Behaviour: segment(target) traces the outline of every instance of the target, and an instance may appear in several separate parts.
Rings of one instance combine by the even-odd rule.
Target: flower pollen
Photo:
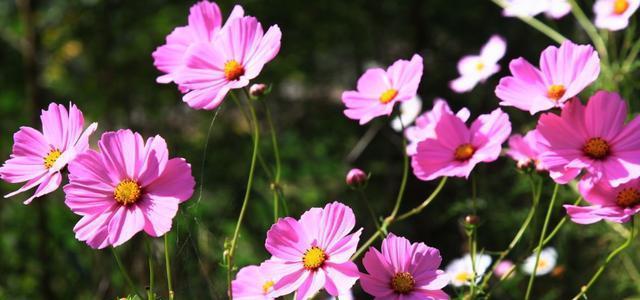
[[[550,86],[549,87],[547,93],[547,97],[553,101],[557,101],[565,94],[566,90],[564,86],[564,85],[559,84],[559,85],[554,84]]]
[[[600,160],[605,158],[609,155],[610,147],[608,143],[603,139],[599,137],[590,138],[584,145],[582,150],[587,156],[593,159]]]
[[[44,166],[48,169],[50,169],[54,165],[57,160],[62,154],[62,152],[61,151],[57,149],[53,149],[48,153],[46,157],[44,157]]]
[[[382,104],[386,104],[393,100],[398,94],[398,92],[397,90],[392,88],[393,89],[389,89],[382,93],[380,97],[379,96],[379,100]]]
[[[468,272],[463,271],[456,274],[454,278],[458,281],[463,282],[471,281],[472,276],[473,275]]]
[[[243,75],[244,75],[245,71],[244,67],[237,61],[235,60],[228,60],[224,65],[224,73],[225,77],[228,81],[232,81],[237,80]]]
[[[481,71],[485,68],[485,64],[482,62],[478,62],[475,67],[477,71]]]
[[[640,192],[638,189],[634,188],[625,188],[620,191],[616,197],[616,204],[621,207],[626,208],[632,207],[640,203]]]
[[[270,281],[265,282],[262,287],[263,293],[263,294],[267,295],[273,286],[274,286],[275,282],[272,280],[268,280]]]
[[[129,179],[125,179],[120,182],[116,187],[114,191],[114,197],[117,202],[122,205],[129,205],[135,203],[139,200],[142,193],[141,187],[136,181]]]
[[[613,4],[613,14],[617,15],[621,15],[628,9],[630,5],[628,0],[615,0]]]
[[[465,161],[471,158],[475,152],[475,151],[474,147],[470,144],[464,144],[457,147],[454,154],[455,160],[460,161]]]
[[[398,272],[392,277],[391,282],[391,286],[392,290],[399,294],[407,294],[414,290],[415,284],[415,280],[413,276],[408,272]]]
[[[317,246],[313,246],[305,252],[303,258],[303,262],[304,268],[311,271],[315,271],[323,265],[327,258],[326,252]]]

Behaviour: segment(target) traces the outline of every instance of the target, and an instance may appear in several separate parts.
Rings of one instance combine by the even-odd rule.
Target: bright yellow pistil
[[[53,149],[48,153],[46,157],[44,157],[44,166],[48,169],[50,169],[54,165],[57,160],[62,154],[62,152],[57,149]]]
[[[640,203],[640,192],[638,189],[634,188],[625,188],[620,191],[616,197],[616,204],[621,207],[627,208],[632,207]]]
[[[403,294],[407,294],[414,290],[415,284],[415,279],[410,273],[406,272],[399,272],[394,275],[391,280],[391,287],[396,293]]]
[[[272,280],[268,280],[270,281],[265,282],[263,286],[262,285],[263,294],[265,294],[265,295],[269,293],[270,289],[274,286],[275,282]]]
[[[398,91],[395,89],[389,89],[384,92],[383,92],[379,98],[379,101],[384,104],[385,104],[391,101],[398,95]]]
[[[244,67],[238,62],[235,60],[230,60],[225,63],[224,68],[224,72],[225,78],[229,81],[237,80],[240,76],[244,75],[245,71]]]
[[[605,158],[609,155],[610,148],[609,144],[604,139],[597,137],[591,138],[584,144],[583,148],[583,152],[589,157],[593,159],[600,160]]]
[[[547,97],[553,101],[557,101],[565,94],[566,90],[564,86],[564,85],[559,84],[559,85],[554,84],[554,85],[549,86],[547,93]]]
[[[138,201],[142,193],[140,185],[135,181],[130,179],[126,179],[121,181],[116,187],[114,191],[114,197],[117,202],[122,205],[129,205],[134,203]]]
[[[471,281],[472,276],[473,275],[468,272],[463,272],[465,271],[461,272],[460,272],[455,275],[455,280],[458,281],[463,282],[467,282]]]
[[[541,258],[539,259],[541,260],[539,260],[537,269],[541,269],[545,268],[548,264],[548,263],[545,259]]]
[[[481,62],[478,62],[476,65],[476,69],[477,71],[481,71],[485,68],[485,64]]]
[[[303,264],[305,269],[309,270],[314,271],[321,267],[324,263],[327,258],[326,253],[320,247],[313,246],[304,253],[303,260]]]
[[[630,6],[628,1],[626,0],[615,0],[614,2],[613,9],[613,13],[617,15],[622,15],[629,7]]]
[[[454,156],[457,161],[465,161],[471,158],[475,152],[475,151],[474,147],[470,144],[464,144],[459,146],[458,146],[455,151]]]

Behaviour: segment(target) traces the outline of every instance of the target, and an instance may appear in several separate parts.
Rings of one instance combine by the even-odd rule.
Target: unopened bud
[[[514,274],[513,268],[514,270],[515,266],[513,262],[509,260],[504,260],[497,265],[494,270],[494,274],[499,278],[504,279],[504,277],[512,277]]]
[[[367,174],[363,171],[362,170],[357,168],[353,168],[347,173],[346,180],[347,185],[351,186],[352,187],[360,187],[364,185],[367,182],[368,178]]]
[[[249,92],[249,93],[251,97],[258,98],[265,94],[266,89],[267,91],[267,86],[266,84],[259,83],[251,85]]]
[[[477,225],[479,223],[480,219],[477,215],[467,215],[465,218],[465,223],[469,225]]]

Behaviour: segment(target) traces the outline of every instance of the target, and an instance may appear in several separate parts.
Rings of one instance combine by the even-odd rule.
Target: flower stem
[[[403,214],[402,214],[396,218],[396,221],[400,221],[417,214],[419,213],[434,200],[444,186],[446,182],[448,177],[442,177],[438,185],[434,190],[430,196],[418,206],[407,212]]]
[[[551,241],[551,240],[559,231],[566,222],[567,220],[567,216],[565,215],[558,223],[551,232],[545,238],[542,244],[542,248],[543,247]],[[573,205],[578,205],[581,201],[583,196],[579,196],[575,202],[574,201]]]
[[[378,220],[377,216],[373,208],[369,202],[365,192],[364,192],[363,188],[357,188],[357,193],[361,201],[367,206],[368,210],[376,228],[379,230],[381,230],[380,224]]]
[[[559,187],[559,184],[555,183],[554,190],[549,205],[543,225],[539,240],[538,246],[536,250],[536,257],[533,270],[530,276],[525,296],[525,300],[529,300],[531,293],[536,274],[541,253],[543,242],[545,237],[546,231],[548,227],[552,211],[556,200]]]
[[[149,275],[149,286],[147,291],[147,295],[149,300],[155,300],[154,285],[154,277],[153,256],[153,252],[152,254],[150,243],[148,239],[145,239],[145,243],[147,252],[148,259]]]
[[[111,249],[114,257],[116,261],[118,267],[121,273],[121,274],[124,278],[132,292],[134,292],[138,297],[142,299],[142,297],[139,293],[125,268],[121,261],[119,256],[116,251],[116,249],[112,247]]]
[[[168,295],[170,300],[174,300],[174,293],[172,283],[171,269],[170,262],[169,242],[168,233],[164,235],[164,245],[165,263],[167,279],[168,291]]]
[[[403,197],[408,177],[409,167],[409,159],[408,155],[406,151],[407,143],[407,138],[403,135],[402,149],[403,155],[403,173],[399,190],[397,196],[395,204],[391,214],[389,217],[391,220],[395,219],[398,213]],[[404,124],[403,126],[403,133],[404,131]]]
[[[585,31],[589,37],[592,41],[596,49],[602,56],[604,62],[606,66],[609,66],[608,52],[607,51],[606,45],[602,37],[598,33],[597,29],[585,14],[575,0],[568,0],[571,6],[571,10],[573,14],[576,18],[578,22]]]
[[[620,246],[614,250],[609,254],[604,262],[590,280],[587,285],[582,287],[580,292],[572,300],[577,300],[586,295],[586,294],[589,289],[598,279],[610,261],[618,255],[622,251],[626,249],[631,243],[634,238],[635,229],[634,218],[632,216],[631,223],[630,233],[627,240]]]
[[[542,187],[541,182],[536,182],[535,177],[531,176],[529,177],[531,185],[532,203],[529,211],[524,221],[520,227],[516,234],[506,249],[500,253],[500,255],[489,269],[485,275],[479,289],[484,290],[494,272],[495,267],[502,262],[511,251],[512,251],[522,238],[534,216],[538,205]]]
[[[530,26],[542,33],[556,42],[561,43],[563,42],[568,39],[558,32],[542,22],[532,17],[526,16],[515,16],[519,19]],[[492,0],[495,4],[505,9],[507,5],[504,0]]]
[[[282,191],[282,188],[280,183],[281,175],[281,164],[279,148],[278,144],[277,135],[273,124],[270,110],[268,104],[264,101],[261,102],[264,104],[266,114],[266,118],[270,131],[274,157],[275,161],[275,171],[274,180],[271,186],[271,189],[273,194],[274,216],[274,222],[277,222],[278,218],[278,204],[280,200],[279,196]]]

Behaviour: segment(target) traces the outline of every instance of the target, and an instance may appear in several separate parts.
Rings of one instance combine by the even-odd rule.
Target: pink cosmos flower
[[[274,283],[280,276],[269,268],[267,264],[264,263],[259,266],[248,266],[243,268],[237,273],[236,278],[232,283],[233,299],[242,300],[272,300],[276,298],[272,296]]]
[[[391,233],[382,242],[381,253],[372,246],[363,258],[363,264],[368,274],[361,274],[361,285],[364,291],[373,296],[376,300],[427,299],[449,299],[448,295],[441,290],[449,283],[449,278],[443,270],[438,269],[442,260],[438,249],[427,246],[423,243],[412,243],[405,238],[396,236]]]
[[[500,70],[500,66],[497,62],[504,56],[506,49],[506,41],[501,37],[497,35],[493,35],[485,45],[483,46],[479,55],[468,55],[463,57],[458,63],[458,70],[461,76],[458,78],[450,82],[451,89],[459,93],[467,92],[473,89],[478,82],[483,82],[491,76]]]
[[[191,108],[211,110],[219,106],[229,91],[247,86],[250,80],[257,77],[265,64],[273,59],[279,51],[280,47],[281,32],[277,25],[271,26],[264,34],[262,26],[254,17],[231,18],[220,31],[211,43],[198,43],[188,48],[185,58],[185,65],[177,71],[174,77],[175,82],[188,91],[182,98]]]
[[[21,127],[19,131],[14,134],[14,143],[11,156],[0,168],[0,178],[6,182],[15,183],[26,182],[26,184],[16,191],[5,195],[5,199],[38,186],[35,193],[23,203],[28,204],[34,199],[54,191],[60,186],[62,178],[60,171],[81,152],[88,148],[89,137],[97,128],[97,123],[92,123],[83,133],[84,119],[83,114],[74,104],[70,103],[68,111],[63,105],[50,103],[47,110],[42,110],[40,118],[42,123],[42,132],[30,127]]]
[[[558,183],[564,184],[578,176],[581,170],[585,170],[586,174],[582,178],[584,186],[591,186],[598,181],[603,180],[616,187],[632,179],[640,177],[640,118],[636,118],[626,125],[627,109],[625,101],[616,93],[598,91],[590,99],[586,107],[577,99],[567,102],[560,115],[545,113],[540,118],[536,129],[538,133],[538,143],[541,153],[539,158],[543,165],[549,169],[551,177]]]
[[[283,276],[274,285],[273,297],[278,297],[297,291],[296,300],[308,299],[324,287],[330,295],[336,296],[347,293],[359,278],[359,273],[356,265],[349,258],[355,253],[362,229],[350,234],[355,225],[355,217],[351,208],[335,201],[322,208],[313,208],[304,213],[299,220],[288,217],[277,221],[267,233],[266,248],[273,256],[270,260],[265,263],[274,272]]]
[[[432,180],[442,176],[449,176],[468,177],[475,165],[481,162],[491,162],[497,159],[501,151],[501,145],[508,137],[511,132],[511,124],[507,115],[498,108],[491,113],[479,116],[468,128],[462,120],[452,114],[443,114],[435,127],[435,136],[426,139],[418,144],[417,153],[412,156],[412,165],[414,174],[421,180]]]
[[[586,201],[589,202],[590,206],[586,206],[564,205],[572,221],[579,224],[589,224],[604,220],[620,223],[629,222],[632,216],[640,212],[640,179],[634,179],[626,183],[622,184],[615,188],[603,181],[596,184],[591,188],[580,185],[580,191]]]
[[[499,105],[508,106],[513,106],[522,110],[529,111],[532,115],[540,111],[548,110],[554,107],[562,107],[563,103],[580,93],[583,89],[596,80],[600,71],[600,63],[598,55],[590,45],[577,45],[567,40],[560,47],[550,46],[543,51],[540,58],[540,69],[535,68],[523,58],[518,58],[511,61],[510,68],[512,75],[501,79],[495,91],[498,98],[502,100]]]
[[[409,142],[406,150],[408,155],[413,155],[417,153],[417,147],[418,143],[430,137],[435,137],[435,127],[442,115],[445,114],[454,115],[445,99],[436,98],[434,102],[433,109],[424,113],[417,118],[414,126],[408,127],[405,130],[405,135]],[[460,109],[456,115],[462,122],[466,122],[470,116],[470,112],[465,108]]]
[[[189,47],[198,43],[212,43],[222,26],[222,17],[220,9],[216,3],[205,1],[201,1],[191,7],[188,19],[188,25],[175,28],[166,38],[166,43],[155,50],[152,54],[156,68],[166,74],[162,75],[157,78],[157,83],[169,83],[174,81],[175,73],[178,69],[184,65],[187,51]],[[244,12],[241,6],[236,5],[228,19],[230,20],[244,16]]]
[[[414,54],[410,61],[402,60],[397,61],[386,70],[379,68],[368,69],[359,79],[357,85],[357,90],[345,91],[342,95],[342,100],[346,107],[344,113],[349,119],[358,120],[361,125],[365,124],[375,117],[392,114],[395,103],[409,100],[416,96],[418,86],[422,76],[423,70],[423,61],[421,56]]]
[[[140,134],[127,130],[120,130],[116,132],[105,132],[98,143],[100,152],[90,149],[80,154],[69,165],[69,183],[64,188],[66,196],[65,204],[75,213],[83,216],[74,228],[77,240],[84,241],[91,247],[100,249],[111,245],[115,247],[121,245],[142,229],[148,234],[155,237],[161,236],[171,229],[173,219],[180,203],[190,198],[194,189],[195,181],[191,174],[191,167],[183,158],[169,159],[167,145],[162,137],[156,136],[144,141]]]
[[[640,5],[640,0],[597,0],[594,5],[595,21],[596,27],[615,31],[623,29],[628,26],[630,17],[633,15]]]
[[[533,164],[538,171],[546,170],[539,159],[540,150],[538,149],[537,140],[537,132],[534,130],[530,130],[524,137],[519,134],[515,134],[510,137],[508,142],[509,148],[506,154],[515,160],[517,163],[518,168],[525,168]]]

